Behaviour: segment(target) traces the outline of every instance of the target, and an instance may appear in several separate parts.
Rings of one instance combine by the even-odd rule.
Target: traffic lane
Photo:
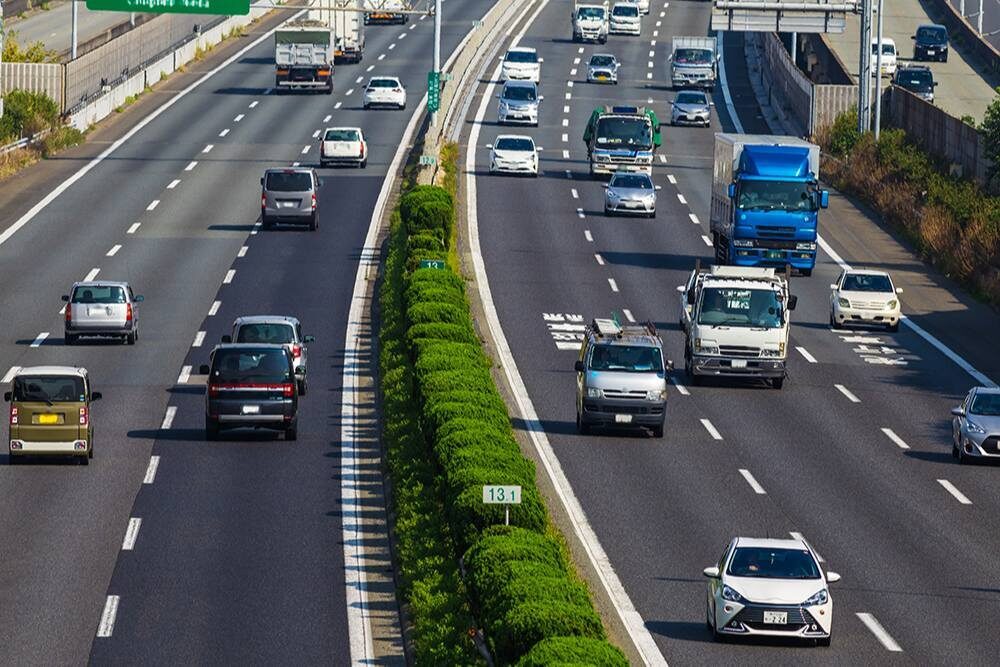
[[[48,49],[61,54],[71,51],[72,6],[71,2],[52,3],[48,8],[32,13],[24,18],[7,22],[10,32],[14,33],[19,44],[25,47],[39,41]],[[81,5],[78,9],[78,44],[82,44],[117,25],[128,22],[130,18],[130,12],[92,11]]]

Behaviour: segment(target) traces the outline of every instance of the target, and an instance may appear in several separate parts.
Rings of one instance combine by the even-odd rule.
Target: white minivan
[[[881,42],[882,50],[881,75],[890,77],[895,74],[897,67],[897,56],[898,52],[894,40],[890,38],[883,38]],[[873,40],[871,45],[872,49],[872,60],[871,64],[874,77],[878,54],[877,40]]]

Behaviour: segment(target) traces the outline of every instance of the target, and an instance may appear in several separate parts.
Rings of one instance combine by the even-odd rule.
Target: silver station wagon
[[[134,294],[128,283],[124,282],[99,281],[75,282],[70,294],[61,296],[66,305],[64,310],[65,326],[64,342],[68,345],[74,345],[82,336],[116,337],[122,339],[129,345],[135,344],[138,338],[139,330],[137,304],[144,300],[143,296]]]

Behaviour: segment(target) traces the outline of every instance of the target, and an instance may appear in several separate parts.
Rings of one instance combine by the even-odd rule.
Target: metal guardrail
[[[50,129],[46,129],[28,137],[24,137],[16,141],[0,147],[0,155],[5,155],[16,150],[24,148],[41,140],[50,133]]]
[[[947,27],[950,39],[966,49],[979,61],[981,66],[995,78],[991,85],[997,85],[996,79],[1000,77],[1000,51],[979,34],[970,22],[960,15],[959,11],[946,0],[932,0],[927,8],[933,8],[933,12],[928,12],[931,18],[941,23]]]

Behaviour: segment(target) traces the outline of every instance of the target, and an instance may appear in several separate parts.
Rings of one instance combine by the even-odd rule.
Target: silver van
[[[222,343],[265,344],[278,344],[284,346],[291,356],[300,396],[305,395],[307,390],[307,369],[308,349],[305,343],[314,342],[315,336],[303,335],[301,324],[296,318],[288,316],[260,315],[239,317],[233,322],[232,334],[222,336]]]
[[[138,313],[137,304],[144,300],[143,296],[134,294],[128,283],[124,282],[99,281],[75,282],[70,294],[61,296],[66,305],[64,309],[64,343],[72,346],[83,336],[120,337],[130,346],[136,343],[139,334]]]
[[[276,168],[266,170],[260,180],[262,188],[261,205],[261,221],[264,228],[269,229],[278,223],[288,223],[308,226],[309,230],[314,231],[318,228],[318,191],[321,183],[315,171],[309,168]]]
[[[667,394],[667,371],[673,368],[672,362],[664,359],[661,339],[652,323],[622,326],[614,319],[594,319],[586,329],[579,357],[575,364],[577,377],[576,418],[577,431],[583,434],[588,433],[594,427],[646,427],[658,438],[663,437]]]

